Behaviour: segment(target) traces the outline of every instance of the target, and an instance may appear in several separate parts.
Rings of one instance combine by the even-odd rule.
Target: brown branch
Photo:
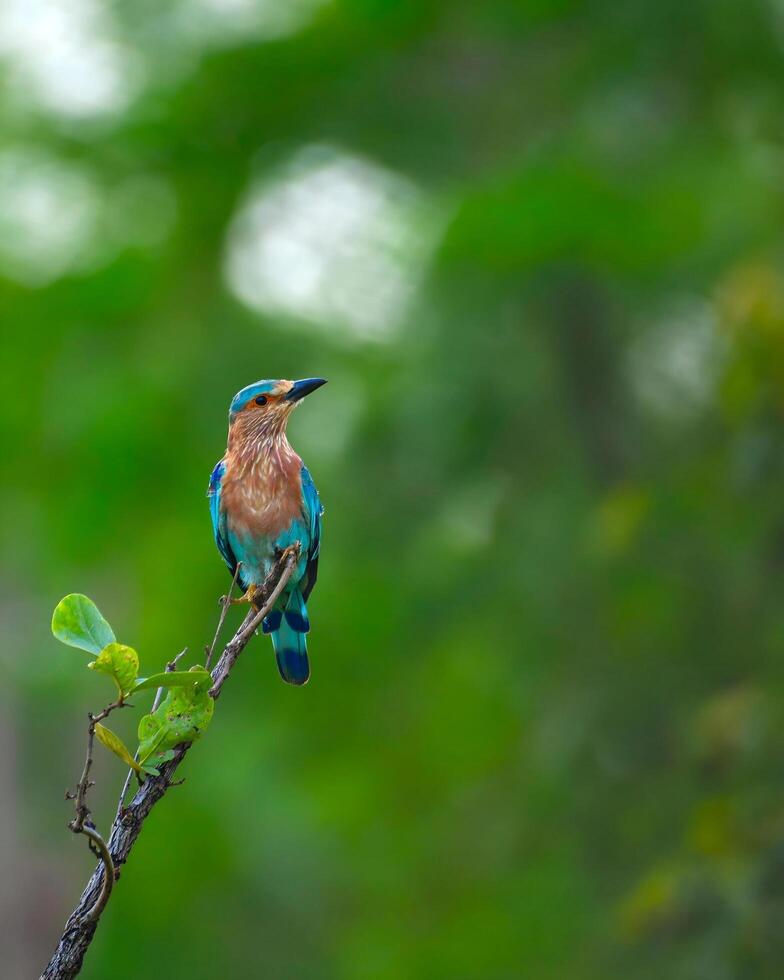
[[[146,819],[155,805],[174,783],[173,777],[189,748],[189,743],[175,747],[175,757],[161,766],[159,776],[146,778],[127,807],[121,807],[112,825],[108,841],[105,845],[106,857],[101,851],[102,838],[91,827],[83,826],[82,832],[87,832],[101,853],[102,861],[93,872],[76,907],[67,920],[63,934],[51,959],[41,976],[41,980],[71,980],[80,972],[84,956],[93,938],[99,918],[111,894],[113,879],[119,876],[119,871],[114,871],[109,882],[107,856],[114,869],[119,869],[126,861]],[[300,552],[300,544],[294,544],[283,552],[257,594],[254,605],[232,638],[226,645],[212,672],[213,685],[209,694],[216,700],[239,656],[261,622],[270,611],[294,571]],[[105,715],[100,715],[91,720],[92,726]],[[89,765],[85,776],[89,784]]]

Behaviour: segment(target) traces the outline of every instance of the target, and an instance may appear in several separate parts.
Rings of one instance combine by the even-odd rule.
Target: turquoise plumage
[[[299,381],[262,380],[241,390],[230,403],[228,449],[211,474],[208,491],[210,513],[217,546],[233,577],[239,567],[238,579],[245,593],[240,601],[252,601],[280,552],[295,541],[301,543],[300,559],[275,607],[264,620],[263,631],[271,636],[279,671],[285,681],[299,685],[308,681],[310,671],[305,637],[310,628],[306,604],[316,581],[320,546],[322,505],[310,474],[287,440],[286,427],[291,411],[303,397],[325,383],[324,379],[312,378]]]

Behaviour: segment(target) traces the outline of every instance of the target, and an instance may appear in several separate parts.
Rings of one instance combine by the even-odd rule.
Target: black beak
[[[301,399],[326,383],[326,379],[318,378],[309,378],[294,382],[292,387],[285,397],[287,400],[295,402]]]

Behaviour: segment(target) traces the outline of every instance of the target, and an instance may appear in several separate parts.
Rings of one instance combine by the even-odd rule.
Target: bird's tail
[[[282,677],[286,682],[297,685],[304,685],[309,678],[309,665],[305,635],[310,628],[305,604],[299,589],[295,589],[290,595],[284,609],[274,609],[264,621],[262,631],[271,635],[279,671]]]

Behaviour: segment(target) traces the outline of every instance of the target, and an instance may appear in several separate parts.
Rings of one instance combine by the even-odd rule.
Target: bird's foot
[[[252,603],[254,599],[255,595],[259,588],[256,584],[251,584],[243,595],[235,598],[231,597],[225,597],[225,600],[230,604]]]

